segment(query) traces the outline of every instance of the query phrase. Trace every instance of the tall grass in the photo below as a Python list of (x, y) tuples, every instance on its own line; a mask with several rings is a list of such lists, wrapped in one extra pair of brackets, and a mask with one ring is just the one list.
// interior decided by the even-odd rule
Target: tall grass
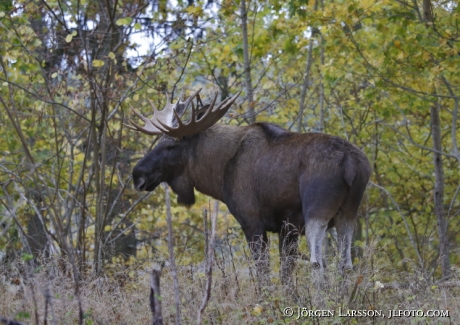
[[(279, 275), (273, 271), (271, 275), (271, 284), (259, 291), (254, 266), (242, 242), (238, 250), (223, 241), (216, 247), (211, 299), (203, 315), (203, 324), (459, 324), (460, 288), (454, 285), (437, 284), (415, 272), (409, 274), (397, 273), (391, 265), (374, 261), (375, 251), (373, 246), (365, 248), (363, 257), (355, 264), (355, 269), (342, 276), (337, 270), (335, 257), (328, 257), (328, 268), (323, 273), (311, 268), (306, 261), (299, 260), (295, 271), (293, 286), (287, 287), (280, 284)], [(0, 316), (21, 321), (28, 324), (44, 324), (46, 316), (46, 324), (76, 324), (78, 319), (78, 309), (70, 267), (65, 267), (65, 263), (51, 259), (34, 268), (21, 260), (2, 265), (0, 271)], [(152, 324), (152, 318), (149, 306), (150, 278), (150, 267), (143, 266), (139, 268), (120, 268), (111, 276), (87, 276), (79, 283), (86, 324)], [(180, 290), (181, 324), (194, 324), (205, 292), (206, 278), (205, 267), (201, 264), (178, 267)], [(164, 324), (173, 324), (175, 320), (174, 286), (170, 267), (166, 265), (162, 270), (161, 284)], [(388, 319), (389, 310), (444, 310), (449, 312), (449, 317), (400, 317)], [(339, 310), (344, 315), (352, 310), (381, 310), (385, 317), (345, 317), (339, 315)], [(325, 317), (312, 317), (312, 311), (324, 310)], [(292, 308), (294, 316), (286, 317), (283, 312), (286, 307)], [(278, 263), (277, 256), (272, 256), (272, 266)], [(302, 316), (297, 319), (300, 310)]]

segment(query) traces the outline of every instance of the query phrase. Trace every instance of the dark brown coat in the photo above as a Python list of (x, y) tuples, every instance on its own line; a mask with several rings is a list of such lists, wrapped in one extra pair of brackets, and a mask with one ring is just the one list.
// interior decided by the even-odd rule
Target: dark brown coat
[(198, 134), (185, 137), (179, 141), (165, 136), (156, 147), (137, 164), (132, 172), (136, 190), (152, 191), (162, 182), (167, 182), (178, 196), (178, 202), (189, 206), (194, 203), (194, 188), (201, 192), (225, 203), (230, 211), (241, 225), (260, 272), (266, 272), (268, 267), (266, 248), (268, 231), (280, 234), (280, 250), (282, 257), (281, 273), (283, 281), (289, 278), (294, 266), (294, 258), (297, 254), (298, 234), (305, 228), (311, 255), (311, 262), (319, 267), (323, 266), (321, 247), (328, 225), (336, 225), (339, 240), (342, 268), (351, 268), (351, 240), (357, 217), (357, 211), (371, 173), (371, 168), (367, 158), (360, 149), (339, 137), (318, 133), (301, 134), (289, 132), (273, 124), (259, 123), (246, 127), (215, 125)]

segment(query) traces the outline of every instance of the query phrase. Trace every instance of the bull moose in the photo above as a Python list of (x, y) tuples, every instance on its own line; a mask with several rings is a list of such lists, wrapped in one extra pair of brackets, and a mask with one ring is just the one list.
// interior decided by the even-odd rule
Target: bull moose
[[(327, 229), (332, 226), (336, 227), (338, 238), (341, 270), (352, 268), (351, 251), (352, 237), (357, 218), (357, 211), (371, 173), (371, 168), (367, 158), (358, 147), (339, 137), (318, 133), (301, 134), (288, 131), (274, 124), (258, 123), (248, 126), (238, 126), (215, 124), (228, 110), (238, 97), (239, 93), (216, 106), (217, 93), (209, 104), (203, 105), (198, 91), (183, 101), (179, 100), (176, 104), (167, 103), (164, 109), (159, 112), (152, 103), (154, 114), (150, 120), (134, 110), (132, 111), (146, 124), (142, 127), (131, 121), (130, 128), (150, 135), (164, 135), (156, 147), (137, 163), (133, 170), (134, 187), (138, 191), (153, 191), (161, 182), (166, 182), (177, 195), (178, 203), (189, 206), (195, 203), (194, 189), (225, 203), (242, 228), (254, 259), (259, 277), (266, 277), (269, 267), (267, 244), (267, 232), (278, 233), (281, 262), (280, 275), (283, 283), (287, 283), (291, 277), (298, 251), (298, 234), (305, 229), (310, 252), (310, 261), (316, 267), (323, 268), (322, 245)], [(192, 104), (190, 121), (182, 121), (184, 112)], [(196, 98), (196, 107), (192, 101)]]

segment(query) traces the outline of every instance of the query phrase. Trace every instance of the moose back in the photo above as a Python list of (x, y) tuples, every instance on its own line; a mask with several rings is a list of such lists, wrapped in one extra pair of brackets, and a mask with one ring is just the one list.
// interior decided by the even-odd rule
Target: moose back
[[(328, 227), (335, 226), (337, 230), (341, 268), (352, 268), (351, 251), (352, 237), (357, 218), (357, 212), (371, 173), (371, 168), (367, 158), (359, 148), (345, 140), (338, 137), (320, 133), (292, 133), (270, 123), (258, 123), (248, 126), (235, 126), (215, 124), (231, 106), (239, 94), (225, 100), (215, 107), (217, 93), (209, 105), (202, 104), (198, 91), (184, 101), (168, 105), (160, 112), (154, 107), (154, 118), (148, 119), (134, 111), (145, 123), (144, 128), (132, 122), (130, 128), (149, 134), (164, 134), (155, 148), (139, 161), (132, 171), (135, 189), (139, 191), (152, 191), (162, 182), (167, 182), (178, 197), (178, 202), (185, 205), (191, 205), (195, 202), (194, 189), (225, 203), (241, 226), (251, 250), (260, 277), (264, 277), (269, 270), (267, 242), (267, 232), (279, 233), (281, 264), (280, 274), (283, 284), (290, 280), (298, 252), (298, 236), (305, 229), (312, 265), (323, 268), (322, 245)], [(191, 102), (192, 108), (190, 122), (184, 122), (180, 118)], [(197, 98), (197, 108), (193, 103), (193, 98)]]

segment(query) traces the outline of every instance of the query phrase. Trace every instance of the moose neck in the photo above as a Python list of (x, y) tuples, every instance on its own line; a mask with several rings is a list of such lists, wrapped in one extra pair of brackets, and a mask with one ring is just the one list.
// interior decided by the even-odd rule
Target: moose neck
[(195, 188), (200, 192), (222, 201), (222, 196), (224, 177), (224, 172), (226, 164), (235, 154), (246, 131), (247, 127), (240, 127), (217, 124), (196, 136), (188, 166), (189, 166), (188, 172)]

